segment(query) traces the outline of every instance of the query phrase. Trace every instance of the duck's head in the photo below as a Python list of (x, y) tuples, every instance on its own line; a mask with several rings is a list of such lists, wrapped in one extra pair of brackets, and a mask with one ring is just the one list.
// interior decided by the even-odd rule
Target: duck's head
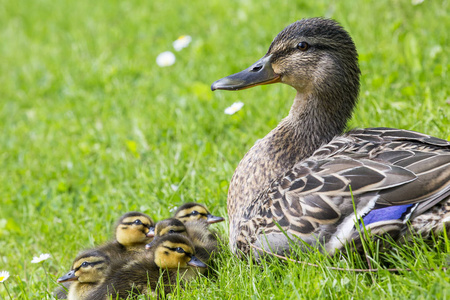
[(153, 246), (155, 264), (159, 267), (165, 269), (169, 269), (188, 268), (189, 266), (194, 267), (206, 268), (207, 266), (195, 256), (195, 252), (194, 247), (187, 237), (177, 234), (168, 234), (158, 239)]
[(60, 283), (68, 281), (78, 281), (81, 283), (95, 283), (99, 282), (106, 276), (106, 272), (110, 263), (109, 257), (105, 254), (99, 251), (93, 250), (88, 251), (84, 252), (77, 256), (73, 263), (72, 268), (68, 273), (58, 279), (57, 282)]
[(146, 248), (149, 249), (156, 243), (159, 238), (168, 234), (178, 234), (182, 235), (187, 236), (187, 232), (184, 223), (179, 220), (175, 218), (170, 218), (157, 222), (156, 224), (153, 232), (154, 238), (152, 242), (146, 245)]
[(239, 90), (255, 86), (279, 82), (287, 84), (295, 88), (299, 94), (320, 96), (318, 98), (333, 101), (337, 98), (346, 98), (355, 105), (359, 89), (359, 74), (358, 57), (355, 45), (348, 33), (334, 20), (319, 18), (312, 18), (298, 21), (288, 26), (275, 37), (267, 52), (261, 59), (245, 70), (221, 79), (213, 83), (211, 87), (213, 91), (218, 89), (225, 90)]
[(152, 237), (147, 235), (151, 229), (154, 225), (153, 221), (148, 215), (138, 212), (128, 212), (121, 217), (116, 224), (116, 228), (115, 235), (118, 242), (126, 247), (134, 245), (139, 244), (147, 243), (151, 241)]
[(197, 203), (186, 203), (179, 207), (173, 216), (178, 219), (184, 223), (189, 221), (204, 220), (209, 224), (225, 221), (223, 217), (215, 216), (210, 213), (205, 206)]

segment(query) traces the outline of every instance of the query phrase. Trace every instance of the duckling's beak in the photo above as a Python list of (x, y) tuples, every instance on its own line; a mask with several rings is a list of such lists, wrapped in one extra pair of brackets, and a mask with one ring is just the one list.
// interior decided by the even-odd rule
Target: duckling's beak
[(150, 227), (149, 230), (146, 235), (148, 237), (154, 237), (155, 235), (155, 227)]
[(188, 265), (196, 267), (207, 268), (207, 265), (201, 261), (196, 257), (195, 256), (191, 256), (191, 260), (187, 263)]
[(215, 216), (211, 214), (207, 214), (207, 220), (206, 220), (208, 224), (211, 224), (221, 222), (225, 220), (223, 217)]
[(75, 271), (73, 270), (72, 270), (68, 272), (68, 273), (61, 277), (57, 279), (58, 284), (59, 283), (69, 281), (74, 281), (78, 279), (79, 278), (75, 275)]
[(271, 60), (271, 55), (267, 55), (269, 56), (265, 56), (247, 69), (238, 73), (225, 77), (214, 82), (211, 86), (211, 90), (213, 91), (218, 89), (223, 90), (239, 90), (253, 87), (258, 85), (262, 85), (280, 82), (280, 75), (275, 73), (272, 67)]
[(150, 249), (155, 243), (157, 239), (156, 236), (151, 242), (145, 245), (145, 249)]

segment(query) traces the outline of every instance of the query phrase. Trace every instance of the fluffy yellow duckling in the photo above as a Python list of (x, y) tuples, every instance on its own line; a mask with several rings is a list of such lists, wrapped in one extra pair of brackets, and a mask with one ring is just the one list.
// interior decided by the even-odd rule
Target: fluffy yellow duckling
[(180, 234), (188, 237), (192, 243), (194, 245), (197, 257), (204, 262), (208, 262), (217, 251), (218, 243), (216, 234), (209, 231), (208, 224), (204, 218), (196, 221), (191, 221), (184, 223), (178, 219), (174, 218), (170, 218), (158, 222), (155, 226), (154, 234), (155, 236), (153, 241), (145, 246), (149, 250), (161, 237), (172, 234)]
[(154, 226), (154, 222), (148, 215), (138, 212), (128, 212), (120, 217), (115, 226), (115, 239), (97, 248), (97, 250), (101, 251), (109, 255), (112, 260), (120, 259), (124, 256), (132, 255), (144, 251), (147, 243), (151, 242), (152, 237), (147, 235), (150, 230), (150, 228)]
[(96, 250), (89, 250), (82, 253), (74, 260), (71, 270), (66, 274), (57, 280), (58, 283), (62, 283), (71, 282), (67, 296), (69, 300), (86, 300), (90, 299), (88, 294), (93, 291), (96, 287), (100, 286), (105, 279), (109, 267), (110, 261), (109, 257), (105, 254)]

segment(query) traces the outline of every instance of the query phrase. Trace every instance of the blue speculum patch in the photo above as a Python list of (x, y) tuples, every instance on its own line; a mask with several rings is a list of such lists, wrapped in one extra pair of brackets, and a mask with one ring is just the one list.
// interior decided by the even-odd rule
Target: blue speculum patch
[(397, 220), (403, 220), (407, 214), (409, 214), (411, 210), (416, 204), (408, 204), (406, 205), (390, 206), (371, 210), (367, 215), (363, 217), (363, 221), (365, 226), (374, 223), (382, 221)]

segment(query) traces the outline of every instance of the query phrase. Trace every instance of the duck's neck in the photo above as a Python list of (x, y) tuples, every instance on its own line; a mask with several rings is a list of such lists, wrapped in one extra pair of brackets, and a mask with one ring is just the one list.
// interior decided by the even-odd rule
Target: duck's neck
[(349, 102), (341, 99), (333, 99), (322, 97), (319, 93), (309, 94), (297, 93), (288, 116), (276, 127), (285, 128), (290, 132), (286, 135), (283, 131), (279, 132), (285, 136), (284, 142), (288, 144), (291, 143), (295, 144), (295, 150), (297, 153), (296, 161), (290, 161), (288, 164), (292, 166), (297, 162), (311, 156), (316, 149), (330, 141), (334, 137), (341, 134), (345, 130), (347, 121), (351, 116), (353, 106), (344, 105)]

